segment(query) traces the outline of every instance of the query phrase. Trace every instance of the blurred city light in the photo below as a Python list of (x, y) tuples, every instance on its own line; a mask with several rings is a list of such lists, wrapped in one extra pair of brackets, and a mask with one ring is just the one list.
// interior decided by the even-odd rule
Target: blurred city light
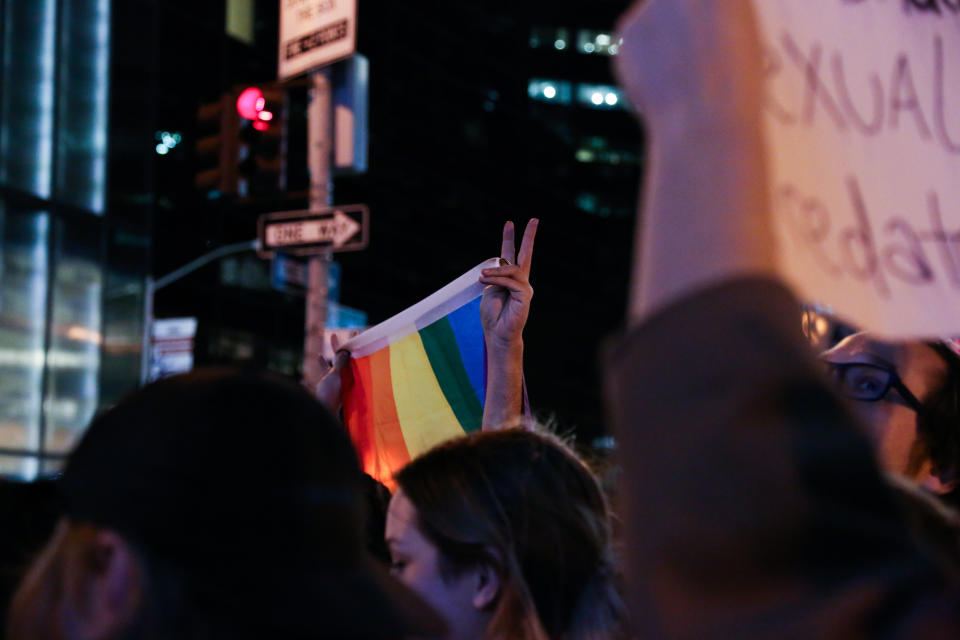
[(259, 112), (262, 111), (265, 105), (265, 100), (262, 90), (256, 87), (248, 87), (241, 92), (237, 99), (236, 105), (238, 113), (244, 118), (250, 120), (257, 120)]
[(616, 109), (623, 109), (628, 107), (627, 100), (622, 91), (617, 87), (613, 85), (603, 84), (577, 84), (575, 96), (576, 102), (583, 106), (593, 109), (611, 110)]
[(533, 78), (528, 83), (528, 96), (533, 100), (560, 105), (570, 105), (573, 93), (573, 86), (571, 82), (562, 80), (541, 78)]
[(619, 47), (622, 43), (622, 38), (615, 42), (609, 33), (586, 29), (577, 30), (576, 39), (576, 47), (581, 53), (614, 56), (618, 53)]
[(163, 130), (155, 132), (155, 139), (159, 141), (155, 148), (156, 152), (160, 155), (166, 155), (182, 141), (182, 134)]
[(244, 119), (253, 121), (253, 128), (258, 131), (266, 131), (269, 127), (268, 122), (273, 120), (274, 114), (270, 111), (266, 110), (266, 99), (261, 89), (257, 87), (248, 87), (241, 92), (237, 99), (236, 104), (237, 111)]

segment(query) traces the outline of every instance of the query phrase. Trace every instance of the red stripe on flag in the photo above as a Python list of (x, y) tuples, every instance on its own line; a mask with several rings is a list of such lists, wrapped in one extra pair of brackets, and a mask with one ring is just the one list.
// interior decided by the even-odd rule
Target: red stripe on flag
[(369, 357), (357, 359), (351, 359), (348, 367), (343, 368), (341, 377), (344, 419), (351, 439), (357, 451), (362, 468), (372, 476), (376, 468), (376, 454), (372, 430), (373, 421), (373, 394), (374, 390), (370, 368)]

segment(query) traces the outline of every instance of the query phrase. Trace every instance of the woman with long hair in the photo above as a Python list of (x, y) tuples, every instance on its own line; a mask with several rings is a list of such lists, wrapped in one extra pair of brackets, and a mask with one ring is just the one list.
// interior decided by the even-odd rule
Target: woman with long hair
[(479, 433), (443, 443), (408, 464), (396, 476), (399, 488), (392, 499), (387, 516), (386, 535), (394, 574), (428, 601), (446, 619), (451, 640), (499, 639), (508, 640), (594, 640), (618, 637), (624, 617), (614, 578), (611, 547), (611, 524), (606, 500), (594, 475), (567, 445), (555, 436), (539, 431), (511, 429)]

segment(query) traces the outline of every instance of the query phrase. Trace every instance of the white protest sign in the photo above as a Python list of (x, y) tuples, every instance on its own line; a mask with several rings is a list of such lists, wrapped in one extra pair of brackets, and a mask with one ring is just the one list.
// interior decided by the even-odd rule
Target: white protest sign
[(960, 3), (952, 0), (755, 0), (766, 57), (765, 122), (772, 182), (773, 212), (782, 273), (802, 298), (826, 305), (851, 322), (888, 336), (907, 337), (960, 334)]

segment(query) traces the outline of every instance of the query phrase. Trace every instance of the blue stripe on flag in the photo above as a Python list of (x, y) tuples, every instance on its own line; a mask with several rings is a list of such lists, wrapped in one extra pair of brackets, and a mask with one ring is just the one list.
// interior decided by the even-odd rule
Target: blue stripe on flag
[(485, 373), (484, 368), (485, 348), (479, 308), (481, 297), (477, 297), (446, 316), (454, 335), (465, 368), (472, 387), (477, 395), (482, 407), (485, 401)]

